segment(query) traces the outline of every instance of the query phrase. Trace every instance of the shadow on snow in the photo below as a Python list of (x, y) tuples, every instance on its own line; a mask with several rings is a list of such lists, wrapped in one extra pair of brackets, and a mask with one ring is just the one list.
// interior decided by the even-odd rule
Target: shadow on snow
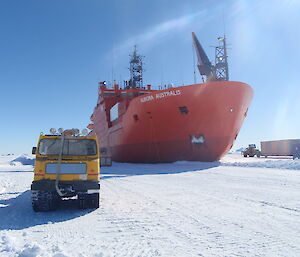
[(76, 199), (64, 200), (61, 204), (60, 208), (54, 211), (46, 212), (34, 212), (31, 205), (31, 194), (30, 189), (22, 193), (16, 197), (4, 200), (0, 200), (0, 230), (11, 229), (20, 230), (25, 228), (32, 227), (38, 225), (61, 222), (68, 220), (74, 219), (81, 216), (85, 215), (93, 211), (93, 209), (87, 210), (81, 210), (77, 209), (77, 203)]
[(186, 172), (198, 171), (205, 170), (219, 166), (221, 162), (200, 162), (182, 161), (178, 161), (180, 162), (170, 163), (148, 164), (140, 164), (120, 163), (114, 162), (111, 167), (101, 167), (101, 179), (107, 179), (115, 177), (120, 177), (142, 175), (147, 175), (170, 174), (174, 174)]
[[(39, 225), (61, 222), (77, 218), (93, 211), (93, 209), (89, 210), (77, 210), (77, 201), (73, 199), (62, 201), (60, 208), (54, 211), (46, 212), (33, 212), (31, 204), (31, 194), (30, 189), (13, 198), (0, 200), (0, 230), (11, 229), (19, 230)], [(220, 162), (191, 162), (182, 161), (174, 163), (152, 164), (140, 164), (118, 163), (113, 162), (113, 166), (109, 167), (101, 167), (101, 179), (107, 179), (119, 177), (142, 175), (174, 174), (186, 172), (189, 172), (205, 170), (219, 166)], [(13, 193), (4, 193), (0, 195), (11, 195), (18, 194), (19, 192)]]
[(20, 173), (33, 173), (33, 170), (28, 171), (20, 170), (4, 170), (6, 171), (1, 170), (0, 173), (2, 172), (5, 173), (9, 173), (13, 172)]

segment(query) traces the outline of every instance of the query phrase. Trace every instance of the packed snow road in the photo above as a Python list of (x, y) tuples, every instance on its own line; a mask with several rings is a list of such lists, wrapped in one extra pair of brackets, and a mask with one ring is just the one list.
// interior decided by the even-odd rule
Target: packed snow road
[[(33, 175), (29, 165), (23, 165), (19, 162), (13, 162), (7, 157), (0, 157), (0, 221), (0, 256), (53, 256), (57, 257), (72, 256), (91, 256), (95, 257), (106, 256), (300, 256), (300, 161), (284, 160), (244, 159), (237, 155), (227, 157), (221, 162), (210, 163), (188, 162), (180, 162), (172, 164), (114, 164), (111, 168), (102, 168), (101, 195), (101, 207), (96, 210), (77, 210), (75, 200), (65, 201), (57, 211), (45, 213), (34, 213), (31, 208), (30, 195), (30, 185)], [(260, 168), (272, 165), (273, 168)]]

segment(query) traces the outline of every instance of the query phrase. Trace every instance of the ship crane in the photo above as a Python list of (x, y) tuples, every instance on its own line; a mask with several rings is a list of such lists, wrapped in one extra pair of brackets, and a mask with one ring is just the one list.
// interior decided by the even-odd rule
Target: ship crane
[(228, 65), (227, 54), (226, 37), (219, 37), (218, 39), (220, 43), (219, 46), (215, 47), (215, 65), (212, 64), (206, 54), (202, 46), (196, 36), (194, 32), (192, 32), (193, 43), (196, 53), (198, 59), (198, 63), (197, 66), (199, 70), (201, 76), (206, 76), (206, 81), (228, 81), (229, 79)]

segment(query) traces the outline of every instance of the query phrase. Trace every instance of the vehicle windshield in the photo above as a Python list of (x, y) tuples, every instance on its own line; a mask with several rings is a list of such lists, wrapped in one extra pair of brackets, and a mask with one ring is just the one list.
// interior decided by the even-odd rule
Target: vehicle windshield
[[(97, 146), (95, 140), (89, 139), (66, 139), (64, 140), (63, 151), (63, 155), (81, 156), (92, 155), (96, 155), (97, 153)], [(46, 139), (42, 139), (39, 144), (39, 148), (38, 150), (40, 155), (58, 155), (60, 154), (61, 144), (62, 142), (60, 138), (48, 138)]]

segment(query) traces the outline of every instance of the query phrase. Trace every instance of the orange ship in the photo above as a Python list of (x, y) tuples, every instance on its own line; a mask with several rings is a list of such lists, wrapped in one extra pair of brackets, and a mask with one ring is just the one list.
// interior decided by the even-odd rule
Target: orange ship
[(97, 134), (99, 139), (101, 154), (110, 155), (113, 161), (122, 162), (156, 163), (161, 162), (172, 162), (181, 160), (194, 161), (217, 161), (229, 151), (238, 135), (239, 131), (246, 116), (254, 92), (249, 85), (241, 82), (228, 81), (228, 69), (225, 36), (219, 48), (218, 56), (216, 57), (217, 63), (212, 66), (194, 33), (193, 39), (198, 59), (198, 67), (201, 75), (208, 79), (202, 84), (195, 84), (160, 90), (152, 90), (150, 85), (142, 87), (142, 57), (138, 55), (135, 49), (130, 62), (131, 77), (130, 81), (126, 82), (123, 89), (116, 84), (112, 90), (107, 87), (105, 82), (99, 83), (99, 98), (91, 118), (92, 123), (88, 127), (92, 130), (90, 134)]

